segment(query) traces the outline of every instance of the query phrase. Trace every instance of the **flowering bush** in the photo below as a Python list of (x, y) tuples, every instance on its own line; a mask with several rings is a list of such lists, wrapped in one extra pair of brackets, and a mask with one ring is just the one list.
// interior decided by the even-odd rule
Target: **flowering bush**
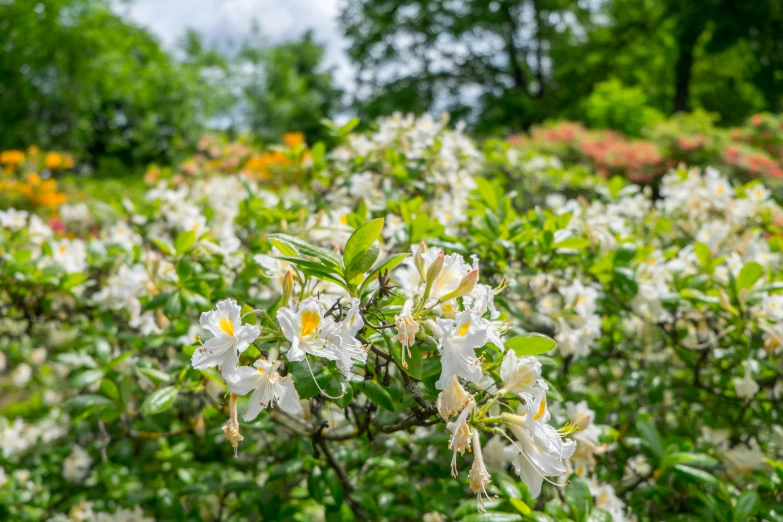
[(50, 228), (38, 215), (11, 208), (0, 212), (0, 347), (0, 514), (11, 520), (535, 520), (539, 521), (780, 520), (783, 512), (780, 414), (783, 323), (780, 209), (760, 182), (736, 186), (714, 169), (681, 168), (665, 174), (657, 195), (616, 177), (608, 181), (579, 168), (563, 168), (555, 156), (532, 156), (509, 144), (491, 143), (482, 151), (459, 129), (449, 130), (446, 120), (397, 116), (378, 121), (370, 134), (351, 133), (354, 123), (331, 128), (339, 145), (331, 151), (293, 141), (278, 149), (296, 175), (283, 182), (250, 175), (222, 149), (194, 161), (199, 167), (183, 173), (155, 172), (145, 199), (110, 206), (98, 201), (59, 207), (60, 226)]
[(7, 206), (26, 208), (39, 208), (44, 211), (52, 211), (66, 201), (66, 196), (58, 190), (57, 182), (51, 178), (52, 174), (65, 170), (73, 168), (74, 162), (71, 155), (54, 152), (42, 153), (38, 148), (33, 146), (25, 152), (18, 150), (9, 150), (0, 152), (0, 202)]
[(533, 128), (529, 137), (514, 136), (508, 141), (525, 153), (554, 153), (568, 165), (583, 164), (601, 175), (621, 175), (634, 182), (651, 183), (673, 168), (683, 163), (688, 165), (720, 168), (723, 173), (744, 181), (761, 178), (772, 184), (776, 192), (781, 183), (777, 179), (783, 178), (783, 124), (778, 116), (767, 114), (755, 114), (740, 128), (722, 129), (715, 126), (716, 116), (702, 111), (686, 114), (677, 114), (668, 120), (648, 124), (640, 130), (645, 139), (631, 139), (612, 131), (587, 130), (578, 123), (556, 122)]

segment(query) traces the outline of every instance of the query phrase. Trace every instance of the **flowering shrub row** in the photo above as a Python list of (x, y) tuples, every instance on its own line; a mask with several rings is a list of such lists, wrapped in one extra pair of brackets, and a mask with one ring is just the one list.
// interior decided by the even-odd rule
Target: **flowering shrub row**
[(52, 228), (34, 212), (0, 210), (0, 299), (4, 312), (0, 325), (0, 513), (12, 520), (539, 520), (777, 520), (783, 511), (780, 413), (783, 316), (780, 209), (761, 182), (735, 186), (715, 169), (672, 169), (656, 194), (616, 178), (608, 182), (578, 167), (563, 167), (556, 157), (532, 156), (514, 147), (490, 146), (483, 152), (458, 128), (450, 131), (445, 120), (394, 116), (364, 135), (350, 132), (355, 122), (333, 129), (338, 146), (330, 151), (293, 141), (278, 149), (274, 177), (254, 175), (244, 152), (215, 144), (177, 172), (151, 171), (146, 199), (110, 206), (98, 201), (58, 207), (61, 227)]
[(560, 122), (533, 128), (529, 136), (514, 136), (508, 141), (526, 152), (550, 152), (568, 163), (584, 163), (601, 176), (621, 175), (634, 182), (649, 183), (681, 163), (694, 166), (714, 166), (724, 173), (739, 177), (745, 181), (752, 179), (776, 180), (783, 177), (783, 118), (767, 113), (753, 115), (744, 126), (725, 130), (716, 127), (712, 115), (697, 111), (693, 114), (680, 114), (667, 121), (642, 130), (645, 139), (630, 139), (617, 132), (588, 130), (578, 123)]

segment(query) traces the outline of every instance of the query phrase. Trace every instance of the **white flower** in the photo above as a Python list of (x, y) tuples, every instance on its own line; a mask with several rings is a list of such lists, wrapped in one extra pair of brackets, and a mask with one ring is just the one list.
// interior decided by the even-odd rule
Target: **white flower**
[[(454, 253), (443, 257), (443, 265), (440, 271), (433, 281), (429, 296), (429, 299), (436, 301), (457, 289), (464, 276), (465, 276), (472, 270), (471, 266), (465, 263), (461, 255)], [(426, 274), (428, 269), (440, 254), (440, 250), (430, 248), (428, 251), (422, 253), (422, 257), (424, 261), (424, 266), (423, 273)]]
[(275, 258), (275, 256), (283, 255), (274, 247), (269, 255), (263, 254), (258, 254), (253, 258), (260, 267), (263, 274), (269, 278), (273, 290), (277, 293), (282, 292), (284, 278), (291, 269), (291, 265), (287, 261)]
[(453, 376), (448, 385), (438, 396), (436, 405), (442, 418), (448, 419), (456, 415), (461, 411), (472, 398), (472, 397), (462, 386), (456, 376)]
[(67, 273), (73, 273), (84, 272), (87, 268), (85, 243), (78, 239), (68, 240), (70, 239), (62, 239), (57, 241), (52, 241), (52, 258), (54, 262), (62, 266)]
[(234, 372), (239, 359), (239, 353), (243, 353), (259, 335), (260, 331), (258, 327), (251, 325), (243, 325), (240, 317), (241, 309), (234, 299), (226, 299), (216, 304), (216, 310), (202, 313), (200, 320), (200, 325), (215, 335), (195, 350), (191, 363), (195, 369), (204, 369), (220, 365), (224, 377), (229, 374)]
[(570, 286), (559, 289), (566, 305), (572, 307), (577, 314), (584, 318), (586, 318), (594, 314), (596, 307), (596, 301), (598, 293), (594, 288), (586, 287), (579, 280), (575, 280)]
[(343, 320), (338, 324), (333, 337), (330, 342), (340, 347), (339, 352), (340, 357), (337, 361), (337, 366), (345, 375), (349, 375), (353, 364), (351, 360), (356, 360), (364, 363), (367, 359), (367, 350), (365, 350), (362, 343), (355, 337), (364, 326), (364, 322), (360, 311), (361, 303), (358, 298), (351, 298), (351, 307)]
[(487, 341), (487, 328), (478, 329), (471, 312), (467, 310), (458, 314), (455, 321), (447, 320), (441, 320), (437, 323), (443, 334), (439, 342), (439, 349), (441, 353), (442, 373), (435, 385), (437, 389), (444, 390), (453, 376), (461, 377), (470, 382), (478, 382), (482, 376), (481, 363), (475, 354), (475, 349), (484, 346)]
[(276, 315), (284, 335), (291, 344), (287, 357), (289, 361), (303, 361), (308, 353), (318, 357), (323, 357), (329, 360), (340, 360), (340, 346), (330, 341), (330, 336), (333, 340), (337, 335), (337, 325), (331, 317), (324, 317), (322, 304), (316, 298), (309, 298), (300, 303), (296, 312), (290, 308), (282, 308), (278, 310)]
[(454, 478), (458, 476), (456, 460), (459, 452), (462, 456), (466, 450), (470, 451), (472, 439), (472, 431), (467, 421), (475, 406), (475, 402), (471, 400), (462, 411), (456, 420), (447, 424), (447, 428), (451, 433), (448, 449), (453, 450), (453, 456), (451, 464), (451, 473)]
[(28, 213), (27, 211), (10, 208), (6, 211), (0, 210), (0, 226), (11, 229), (19, 229), (25, 226), (27, 221)]
[(53, 237), (53, 230), (47, 225), (37, 215), (31, 215), (27, 231), (31, 241), (36, 244), (39, 245)]
[(487, 468), (490, 469), (500, 471), (504, 471), (509, 462), (509, 458), (505, 450), (506, 446), (499, 435), (493, 435), (483, 449), (483, 457)]
[(20, 388), (27, 384), (32, 377), (32, 370), (31, 366), (26, 363), (20, 363), (17, 367), (12, 373), (11, 378), (12, 382), (16, 387)]
[(612, 522), (625, 522), (629, 519), (625, 515), (626, 507), (623, 501), (617, 496), (613, 487), (608, 484), (589, 483), (588, 484), (591, 495), (595, 497), (595, 506), (607, 512), (611, 517)]
[(752, 365), (750, 361), (744, 362), (745, 369), (743, 378), (734, 378), (734, 384), (737, 397), (745, 399), (746, 401), (750, 401), (758, 392), (760, 388), (757, 382), (752, 377)]
[(71, 482), (81, 483), (86, 477), (89, 472), (90, 467), (92, 463), (92, 459), (84, 449), (75, 444), (70, 454), (64, 460), (62, 474), (65, 479)]
[(567, 416), (572, 419), (574, 426), (578, 428), (579, 432), (576, 432), (576, 437), (597, 444), (602, 431), (594, 424), (595, 412), (589, 408), (586, 401), (581, 401), (575, 404), (569, 401), (565, 403), (566, 407)]
[(240, 367), (235, 373), (226, 377), (228, 388), (234, 393), (241, 395), (247, 394), (250, 390), (254, 390), (248, 401), (248, 407), (243, 419), (248, 422), (254, 420), (262, 410), (270, 406), (274, 407), (275, 403), (283, 410), (292, 414), (299, 414), (302, 410), (299, 400), (299, 396), (294, 386), (291, 374), (283, 378), (277, 371), (281, 361), (269, 362), (263, 359), (258, 359), (254, 364), (255, 368), (244, 366)]
[(120, 222), (109, 229), (106, 241), (108, 243), (113, 243), (117, 244), (128, 251), (132, 251), (134, 246), (139, 245), (142, 243), (141, 237), (127, 226), (125, 222)]
[(512, 462), (517, 473), (527, 486), (533, 498), (539, 497), (544, 477), (551, 476), (558, 476), (568, 471), (563, 461), (571, 457), (575, 448), (575, 442), (571, 440), (563, 441), (556, 429), (546, 423), (549, 414), (543, 415), (537, 414), (535, 419), (531, 414), (532, 409), (524, 414), (522, 425), (516, 424), (508, 424), (509, 428), (515, 436), (518, 443), (507, 448), (508, 456), (513, 458)]
[(764, 296), (762, 303), (762, 307), (767, 317), (777, 321), (783, 320), (783, 294), (773, 294)]
[(527, 356), (518, 358), (513, 350), (508, 350), (505, 355), (500, 367), (500, 376), (503, 381), (505, 390), (509, 393), (513, 393), (518, 395), (530, 404), (537, 398), (546, 392), (547, 387), (541, 376), (541, 364), (535, 357)]
[(90, 218), (90, 214), (87, 205), (83, 203), (76, 203), (78, 204), (64, 205), (59, 207), (58, 211), (62, 220), (67, 223), (85, 224)]
[(480, 442), (480, 438), (477, 430), (473, 430), (473, 445), (474, 457), (473, 464), (469, 473), (470, 485), (471, 490), (477, 495), (478, 508), (481, 513), (486, 512), (483, 501), (482, 494), (488, 499), (490, 498), (485, 489), (491, 480), (491, 476), (488, 471), (484, 463)]

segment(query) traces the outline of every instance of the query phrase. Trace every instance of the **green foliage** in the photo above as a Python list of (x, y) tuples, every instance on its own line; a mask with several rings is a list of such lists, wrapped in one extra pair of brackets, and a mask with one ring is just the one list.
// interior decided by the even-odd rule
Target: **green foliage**
[[(310, 144), (324, 138), (321, 120), (331, 116), (339, 108), (341, 91), (334, 86), (332, 71), (323, 68), (324, 46), (314, 41), (312, 32), (308, 31), (298, 41), (272, 46), (256, 46), (248, 42), (241, 52), (236, 65), (235, 77), (231, 81), (241, 83), (243, 92), (238, 109), (242, 112), (250, 131), (255, 135), (268, 142), (277, 142), (287, 132), (302, 132)], [(252, 72), (242, 73), (245, 68), (250, 68)]]
[(111, 158), (118, 159), (122, 167), (141, 166), (152, 160), (172, 160), (179, 147), (196, 139), (205, 117), (209, 96), (202, 89), (198, 70), (176, 64), (148, 32), (128, 24), (111, 10), (108, 2), (101, 0), (55, 0), (43, 3), (30, 0), (22, 0), (0, 4), (0, 119), (7, 130), (0, 139), (0, 149), (22, 148), (32, 143), (41, 147), (72, 151), (78, 158), (96, 163), (107, 162), (106, 171), (111, 170)]
[(585, 110), (586, 123), (592, 127), (619, 130), (631, 136), (640, 136), (643, 129), (650, 127), (664, 120), (663, 114), (648, 105), (647, 99), (641, 87), (625, 87), (618, 79), (612, 79), (597, 84), (591, 94), (585, 101)]

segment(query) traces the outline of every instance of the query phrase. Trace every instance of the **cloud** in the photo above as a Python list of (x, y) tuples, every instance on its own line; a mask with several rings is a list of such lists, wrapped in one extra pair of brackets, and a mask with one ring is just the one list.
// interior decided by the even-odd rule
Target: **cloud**
[(202, 34), (206, 42), (227, 49), (234, 49), (251, 34), (253, 22), (259, 25), (263, 37), (274, 43), (296, 39), (309, 29), (313, 30), (317, 41), (326, 46), (325, 65), (335, 67), (335, 81), (341, 87), (350, 89), (354, 85), (355, 72), (345, 52), (346, 42), (338, 26), (339, 0), (137, 0), (119, 8), (120, 12), (139, 25), (149, 28), (167, 48), (172, 49), (187, 29), (193, 29)]

